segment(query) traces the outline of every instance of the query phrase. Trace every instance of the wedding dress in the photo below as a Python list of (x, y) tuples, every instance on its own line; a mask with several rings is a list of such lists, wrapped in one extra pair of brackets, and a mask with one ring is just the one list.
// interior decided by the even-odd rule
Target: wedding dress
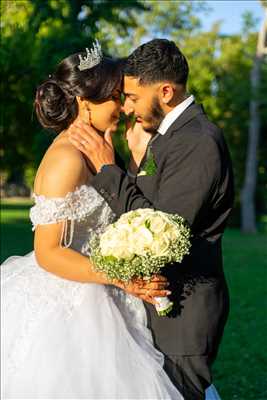
[[(66, 280), (46, 271), (38, 265), (33, 251), (25, 256), (11, 257), (1, 266), (1, 298), (2, 302), (1, 325), (1, 390), (3, 399), (15, 398), (26, 399), (135, 399), (183, 400), (163, 369), (164, 355), (154, 348), (151, 332), (146, 326), (147, 322), (145, 308), (141, 300), (111, 285), (102, 285), (91, 283), (82, 283)], [(89, 257), (90, 254), (89, 240), (93, 232), (99, 232), (115, 219), (109, 206), (92, 186), (83, 185), (63, 198), (48, 198), (34, 194), (35, 204), (30, 211), (30, 217), (34, 228), (39, 224), (49, 224), (64, 220), (61, 244)], [(211, 388), (210, 396), (217, 395)], [(211, 400), (218, 397), (206, 397)]]

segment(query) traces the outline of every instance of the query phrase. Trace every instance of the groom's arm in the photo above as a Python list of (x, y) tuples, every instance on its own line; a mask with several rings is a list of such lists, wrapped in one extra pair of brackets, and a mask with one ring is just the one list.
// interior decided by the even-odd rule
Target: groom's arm
[(197, 143), (193, 140), (188, 140), (184, 143), (178, 142), (174, 134), (174, 139), (170, 141), (165, 157), (158, 193), (153, 203), (146, 198), (136, 184), (116, 165), (105, 166), (92, 180), (92, 184), (95, 188), (106, 200), (114, 211), (118, 216), (127, 211), (139, 208), (153, 208), (172, 213), (178, 213), (188, 220), (189, 224), (193, 224), (201, 208), (212, 194), (217, 186), (220, 178), (221, 170), (221, 162), (219, 148), (215, 141), (209, 135), (203, 135)]
[(127, 174), (127, 173), (116, 165), (105, 165), (97, 175), (93, 177), (91, 183), (94, 187), (105, 199), (118, 217), (125, 212), (140, 208), (154, 208), (154, 206), (143, 194), (138, 187)]

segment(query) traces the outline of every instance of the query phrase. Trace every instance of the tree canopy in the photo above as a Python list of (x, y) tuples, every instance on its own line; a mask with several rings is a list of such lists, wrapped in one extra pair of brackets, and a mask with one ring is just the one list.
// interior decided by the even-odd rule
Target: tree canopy
[(267, 67), (266, 60), (262, 64), (261, 85), (257, 93), (251, 92), (250, 75), (254, 60), (257, 38), (254, 20), (250, 14), (244, 15), (243, 28), (239, 35), (220, 35), (219, 24), (215, 24), (209, 32), (204, 32), (201, 28), (201, 21), (209, 11), (209, 3), (204, 1), (143, 1), (75, 0), (1, 0), (1, 37), (0, 60), (2, 82), (0, 92), (2, 101), (0, 126), (4, 147), (1, 151), (4, 171), (10, 181), (23, 181), (30, 182), (44, 152), (52, 138), (37, 122), (33, 110), (33, 102), (36, 86), (52, 72), (59, 61), (70, 54), (85, 49), (95, 37), (100, 40), (105, 53), (115, 56), (125, 56), (142, 43), (155, 37), (165, 37), (175, 41), (189, 61), (190, 75), (188, 89), (204, 107), (210, 118), (223, 129), (232, 155), (237, 189), (236, 204), (238, 209), (240, 201), (240, 192), (244, 178), (245, 164), (249, 122), (249, 104), (252, 96), (257, 96), (260, 105), (261, 135), (258, 159), (257, 209), (259, 214), (267, 211), (266, 179), (267, 161), (267, 138), (265, 134), (267, 127)]

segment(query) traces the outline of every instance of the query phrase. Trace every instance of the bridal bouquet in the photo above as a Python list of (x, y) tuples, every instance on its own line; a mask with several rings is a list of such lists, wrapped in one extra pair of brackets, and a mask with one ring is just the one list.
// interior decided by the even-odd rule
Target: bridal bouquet
[[(180, 216), (150, 209), (138, 209), (124, 214), (114, 223), (108, 226), (101, 235), (94, 235), (90, 242), (91, 252), (91, 256), (94, 266), (97, 271), (105, 272), (107, 276), (110, 280), (116, 279), (127, 282), (133, 278), (141, 278), (148, 279), (153, 275), (159, 273), (161, 269), (168, 263), (181, 262), (184, 256), (189, 253), (190, 245), (190, 230), (188, 225), (184, 219)], [(159, 315), (165, 315), (172, 309), (173, 303), (166, 297), (154, 297), (157, 301), (156, 309)]]

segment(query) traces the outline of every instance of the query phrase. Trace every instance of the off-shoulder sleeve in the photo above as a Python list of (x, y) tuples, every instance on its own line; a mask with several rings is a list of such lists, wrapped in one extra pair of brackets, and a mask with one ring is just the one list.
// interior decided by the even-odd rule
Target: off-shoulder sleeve
[[(95, 210), (104, 200), (97, 192), (94, 188), (86, 185), (83, 185), (74, 191), (69, 193), (64, 197), (55, 197), (53, 198), (34, 194), (33, 196), (35, 204), (30, 210), (30, 217), (34, 231), (37, 225), (53, 224), (59, 222), (64, 222), (62, 233), (62, 239), (66, 248), (71, 244), (73, 227), (75, 221), (80, 221), (92, 214)], [(68, 221), (70, 221), (70, 239), (68, 243), (66, 243), (68, 225)]]

